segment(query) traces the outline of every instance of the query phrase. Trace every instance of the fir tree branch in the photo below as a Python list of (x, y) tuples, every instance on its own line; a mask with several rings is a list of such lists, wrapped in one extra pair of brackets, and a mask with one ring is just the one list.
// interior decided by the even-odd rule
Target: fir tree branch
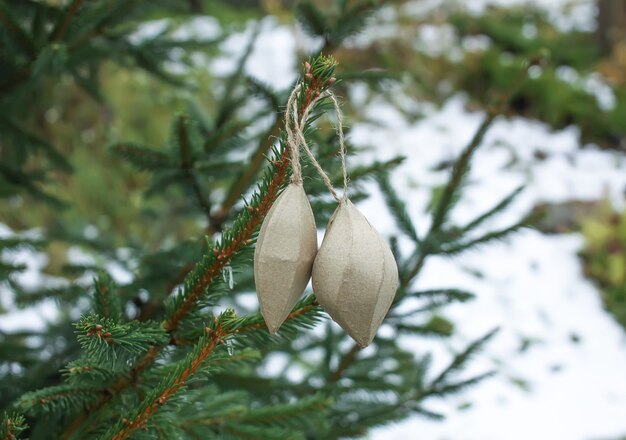
[(209, 225), (212, 223), (211, 208), (201, 189), (192, 169), (193, 164), (191, 158), (191, 146), (185, 118), (182, 116), (178, 118), (176, 125), (176, 131), (180, 150), (181, 162), (181, 167), (184, 174), (200, 208), (204, 213), (207, 219)]
[(355, 359), (361, 348), (358, 344), (353, 344), (352, 348), (343, 356), (336, 370), (333, 371), (329, 377), (328, 381), (332, 383), (337, 382), (342, 376), (344, 372), (351, 364)]
[(194, 272), (200, 271), (191, 287), (175, 310), (165, 322), (164, 325), (168, 332), (172, 332), (177, 329), (181, 321), (194, 307), (206, 289), (230, 262), (236, 253), (246, 245), (250, 243), (254, 233), (271, 207), (278, 195), (281, 187), (286, 181), (288, 172), (289, 156), (285, 150), (282, 157), (274, 162), (275, 172), (259, 202), (255, 206), (249, 205), (239, 218), (243, 224), (242, 228), (234, 233), (230, 240), (223, 240), (221, 245), (215, 246), (214, 255), (206, 268), (197, 267), (197, 271), (192, 272), (187, 278), (194, 278)]
[(14, 440), (18, 438), (19, 434), (25, 430), (28, 426), (25, 421), (25, 419), (22, 415), (14, 414), (9, 415), (5, 412), (0, 420), (0, 440)]
[[(301, 300), (294, 308), (294, 309), (287, 317), (281, 327), (281, 334), (289, 333), (290, 327), (290, 323), (294, 322), (301, 327), (307, 324), (302, 322), (302, 318), (312, 314), (315, 319), (314, 313), (321, 313), (321, 309), (314, 295), (309, 295)], [(260, 313), (257, 313), (240, 319), (236, 333), (239, 335), (247, 335), (255, 332), (262, 331), (267, 329), (264, 319)], [(189, 338), (187, 339), (173, 337), (171, 343), (174, 345), (189, 345), (195, 343), (197, 340)]]
[(283, 113), (281, 112), (276, 118), (273, 125), (263, 137), (259, 145), (249, 160), (249, 165), (241, 175), (237, 177), (233, 184), (230, 188), (219, 210), (216, 214), (210, 227), (208, 232), (211, 234), (217, 232), (221, 227), (231, 209), (240, 198), (245, 189), (249, 187), (250, 183), (266, 160), (266, 155), (268, 151), (272, 146), (282, 127)]
[(153, 393), (143, 402), (138, 411), (129, 418), (124, 418), (120, 424), (109, 431), (113, 433), (106, 433), (101, 439), (119, 440), (123, 440), (127, 438), (136, 430), (145, 427), (150, 417), (156, 413), (170, 398), (174, 396), (203, 365), (205, 360), (213, 353), (218, 344), (222, 343), (228, 334), (219, 324), (215, 329), (207, 329), (208, 333), (207, 338), (199, 343), (199, 350), (196, 350), (188, 363), (189, 365), (180, 372), (175, 372), (174, 377), (170, 384), (160, 393)]
[[(298, 306), (288, 315), (284, 322), (287, 323), (302, 316), (307, 314), (312, 311), (319, 310), (319, 304), (313, 296), (311, 300), (308, 304), (305, 299), (301, 304), (304, 304), (298, 307)], [(258, 322), (254, 323), (254, 322), (248, 324), (238, 329), (238, 333), (243, 333), (261, 330), (265, 329), (266, 327), (265, 321), (261, 318)]]
[(517, 188), (497, 204), (493, 207), (477, 217), (459, 230), (465, 232), (472, 230), (479, 226), (494, 215), (501, 212), (509, 206), (517, 197), (521, 193), (524, 188), (523, 184)]
[[(187, 277), (187, 281), (181, 295), (175, 300), (173, 309), (161, 325), (168, 333), (173, 333), (178, 327), (180, 323), (194, 308), (208, 287), (221, 273), (238, 251), (252, 242), (252, 238), (267, 213), (278, 196), (281, 188), (287, 181), (289, 174), (289, 148), (283, 148), (272, 163), (271, 172), (261, 190), (252, 196), (252, 202), (245, 207), (233, 224), (233, 230), (223, 232), (221, 241)], [(107, 394), (99, 399), (85, 412), (78, 416), (64, 432), (63, 438), (70, 438), (81, 425), (87, 414), (96, 411), (111, 400), (113, 396), (119, 393), (135, 382), (137, 378), (157, 357), (164, 345), (154, 344), (132, 368), (129, 376), (122, 377), (106, 390)], [(305, 98), (300, 105), (303, 112), (335, 81), (330, 81), (336, 62), (330, 57), (319, 57), (311, 61), (313, 77), (303, 80)], [(314, 309), (303, 304), (306, 310), (291, 312), (294, 318)]]
[[(173, 370), (169, 377), (164, 380), (164, 385), (148, 396), (141, 404), (135, 414), (125, 418), (102, 438), (108, 440), (122, 440), (126, 438), (136, 430), (146, 427), (150, 418), (191, 380), (205, 365), (218, 346), (230, 338), (235, 338), (248, 331), (259, 330), (259, 325), (251, 321), (246, 317), (238, 319), (230, 309), (218, 317), (212, 326), (205, 329), (206, 334), (199, 342), (196, 347), (183, 363), (184, 368)], [(316, 302), (303, 301), (304, 306), (297, 309), (290, 315), (290, 319), (294, 319), (316, 308)], [(285, 414), (281, 413), (272, 417), (285, 418)], [(273, 416), (265, 411), (264, 419)], [(220, 364), (219, 360), (214, 359), (213, 364)], [(299, 406), (293, 406), (294, 411), (298, 410)], [(234, 360), (230, 355), (227, 360)]]
[(376, 174), (376, 179), (380, 187), (384, 197), (391, 212), (394, 217), (399, 228), (411, 239), (417, 244), (420, 245), (420, 240), (410, 217), (408, 214), (406, 206), (402, 200), (397, 195), (390, 182), (388, 172)]
[(122, 315), (121, 304), (116, 292), (114, 283), (112, 279), (106, 272), (102, 272), (94, 282), (95, 291), (94, 294), (94, 309), (97, 314), (106, 318), (110, 319), (114, 322), (119, 322)]
[(96, 389), (85, 387), (78, 387), (68, 384), (52, 386), (24, 394), (17, 402), (15, 406), (22, 410), (35, 413), (46, 412), (52, 412), (61, 409), (66, 411), (72, 409), (85, 407), (98, 392)]
[(529, 225), (530, 224), (529, 219), (525, 218), (519, 222), (499, 230), (489, 232), (482, 236), (463, 243), (453, 243), (448, 246), (442, 246), (438, 253), (450, 255), (459, 253), (467, 249), (475, 247), (479, 245), (502, 239), (509, 236), (513, 232), (517, 231)]
[(498, 333), (499, 328), (495, 328), (482, 337), (472, 343), (462, 352), (456, 355), (452, 361), (431, 383), (430, 388), (436, 389), (440, 386), (444, 386), (448, 377), (456, 372), (474, 355), (483, 348), (487, 341), (488, 341)]
[(73, 0), (69, 7), (67, 12), (59, 22), (51, 34), (50, 41), (57, 41), (63, 38), (72, 20), (78, 11), (82, 4), (83, 0)]
[(162, 170), (171, 169), (177, 167), (173, 160), (167, 155), (159, 151), (136, 144), (132, 143), (116, 143), (110, 147), (112, 152), (127, 160), (139, 170)]
[(469, 168), (470, 160), (478, 147), (482, 144), (483, 138), (494, 121), (499, 114), (494, 112), (489, 112), (475, 133), (469, 144), (465, 148), (459, 158), (455, 161), (451, 176), (445, 188), (434, 213), (430, 229), (431, 233), (439, 231), (446, 220), (458, 189), (461, 185), (463, 178), (466, 174)]

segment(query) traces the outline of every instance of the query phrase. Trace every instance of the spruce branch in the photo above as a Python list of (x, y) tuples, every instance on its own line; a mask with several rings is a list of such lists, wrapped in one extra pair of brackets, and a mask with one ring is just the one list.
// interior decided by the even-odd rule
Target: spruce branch
[(119, 322), (122, 316), (122, 312), (120, 300), (116, 290), (115, 283), (109, 274), (105, 272), (101, 272), (96, 280), (94, 280), (94, 297), (93, 304), (95, 313), (114, 322)]
[(471, 140), (454, 164), (452, 172), (434, 212), (430, 230), (432, 234), (440, 230), (447, 218), (456, 199), (456, 195), (469, 169), (470, 160), (477, 149), (481, 145), (485, 135), (492, 124), (499, 114), (491, 111), (486, 117), (478, 128)]
[(109, 382), (116, 372), (107, 366), (99, 364), (87, 356), (85, 356), (67, 364), (61, 371), (61, 372), (69, 384), (78, 386), (82, 385), (87, 386), (87, 385), (100, 387), (103, 382)]
[(495, 372), (493, 371), (488, 371), (488, 372), (480, 374), (464, 380), (458, 382), (442, 384), (434, 387), (426, 393), (420, 394), (419, 397), (423, 399), (427, 395), (433, 395), (439, 397), (444, 397), (448, 395), (457, 393), (460, 391), (477, 384), (484, 380), (494, 376)]
[[(296, 304), (293, 310), (287, 317), (281, 326), (280, 334), (276, 335), (271, 335), (268, 331), (263, 316), (259, 313), (253, 314), (238, 318), (230, 324), (235, 326), (234, 330), (238, 337), (235, 342), (243, 344), (244, 340), (252, 340), (263, 343), (274, 340), (295, 335), (299, 330), (312, 328), (325, 316), (314, 295), (307, 295)], [(176, 345), (188, 345), (196, 342), (191, 338), (187, 339), (173, 337), (172, 342)]]
[[(210, 285), (221, 275), (222, 271), (238, 253), (251, 244), (262, 221), (281, 191), (289, 176), (289, 150), (281, 143), (282, 148), (274, 150), (274, 158), (270, 163), (270, 168), (254, 194), (234, 222), (231, 229), (223, 232), (221, 238), (187, 276), (184, 285), (168, 305), (167, 318), (161, 323), (161, 327), (171, 334), (177, 330), (182, 321), (196, 306)], [(300, 102), (301, 114), (333, 83), (332, 79), (336, 63), (332, 57), (320, 56), (310, 61), (312, 76), (302, 79), (303, 93)], [(154, 344), (148, 350), (132, 368), (129, 376), (124, 376), (107, 389), (105, 394), (90, 406), (88, 412), (94, 412), (111, 400), (111, 398), (131, 385), (143, 371), (151, 365), (166, 344)], [(86, 417), (85, 412), (73, 421), (64, 433), (63, 438), (68, 438), (79, 428)], [(294, 311), (293, 318), (304, 316), (309, 312), (316, 310), (312, 305), (301, 302), (301, 307), (304, 311)], [(257, 322), (250, 326), (261, 324)]]
[(198, 205), (204, 213), (207, 219), (209, 226), (212, 222), (211, 207), (205, 195), (204, 195), (193, 171), (193, 162), (191, 156), (191, 143), (187, 127), (187, 122), (184, 116), (180, 116), (176, 122), (176, 133), (180, 150), (181, 166), (183, 173), (194, 195)]
[[(195, 375), (210, 366), (218, 366), (224, 361), (239, 361), (238, 357), (230, 356), (223, 359), (213, 357), (217, 347), (228, 340), (237, 338), (243, 333), (260, 329), (257, 322), (258, 318), (252, 320), (248, 317), (238, 318), (232, 310), (227, 310), (216, 319), (211, 326), (205, 328), (205, 336), (201, 337), (192, 352), (175, 368), (170, 373), (158, 388), (149, 394), (138, 408), (130, 417), (126, 417), (101, 438), (113, 440), (121, 440), (126, 438), (137, 429), (145, 428), (149, 420), (161, 407), (192, 380)], [(289, 319), (293, 320), (313, 310), (315, 306), (311, 300), (303, 302), (303, 306), (294, 310)], [(248, 360), (250, 356), (244, 356), (243, 360)], [(284, 417), (282, 414), (274, 417)]]
[(150, 148), (133, 143), (124, 142), (126, 143), (117, 143), (111, 146), (110, 148), (113, 153), (125, 159), (138, 169), (141, 170), (163, 170), (175, 168), (176, 164), (168, 155)]
[(28, 428), (25, 419), (22, 415), (16, 414), (9, 414), (5, 412), (0, 420), (0, 440), (16, 440), (22, 431)]
[(456, 355), (455, 356), (452, 361), (430, 384), (430, 388), (434, 389), (445, 384), (447, 379), (452, 375), (460, 370), (467, 362), (472, 357), (480, 351), (490, 339), (494, 337), (498, 332), (500, 328), (495, 328), (482, 337), (473, 342), (464, 350)]
[(501, 240), (513, 233), (527, 226), (531, 223), (528, 218), (525, 218), (514, 224), (499, 230), (489, 232), (480, 237), (461, 243), (452, 243), (449, 245), (442, 245), (440, 249), (436, 252), (450, 255), (456, 254), (477, 246), (489, 243), (494, 241)]
[(98, 392), (98, 390), (90, 387), (82, 387), (69, 384), (52, 386), (24, 394), (16, 401), (16, 407), (23, 411), (35, 414), (49, 412), (55, 412), (62, 411), (67, 412), (82, 408), (89, 404)]
[(50, 41), (57, 41), (62, 39), (66, 32), (72, 20), (77, 13), (81, 6), (83, 0), (73, 0), (68, 9), (66, 14), (62, 15), (55, 28), (52, 32), (50, 37)]
[(230, 188), (219, 210), (214, 217), (214, 221), (209, 229), (209, 233), (214, 233), (218, 231), (232, 208), (239, 200), (241, 196), (249, 186), (251, 181), (257, 174), (262, 165), (266, 162), (266, 155), (273, 145), (282, 127), (283, 115), (282, 113), (276, 117), (273, 125), (263, 137), (256, 149), (249, 160), (249, 164), (243, 172), (235, 180), (233, 184)]
[(129, 437), (135, 430), (144, 428), (150, 419), (159, 409), (163, 405), (184, 387), (203, 365), (205, 361), (215, 350), (217, 346), (223, 342), (228, 333), (218, 321), (215, 328), (206, 328), (207, 336), (200, 339), (193, 352), (189, 354), (183, 363), (184, 367), (177, 369), (168, 376), (160, 387), (149, 395), (136, 410), (128, 417), (124, 418), (102, 436), (101, 440), (123, 440)]
[(338, 366), (330, 375), (328, 381), (332, 383), (337, 382), (342, 376), (344, 372), (352, 363), (355, 359), (361, 348), (358, 344), (353, 344), (352, 348), (348, 352), (344, 354), (340, 361)]
[(95, 314), (89, 314), (75, 324), (78, 334), (77, 338), (83, 350), (97, 363), (110, 363), (114, 365), (126, 365), (128, 360), (145, 353), (150, 346), (167, 344), (169, 337), (161, 326), (155, 322), (147, 322), (131, 321), (127, 323), (116, 322), (111, 319), (102, 317)]
[(470, 231), (483, 224), (487, 220), (491, 218), (498, 213), (504, 211), (517, 197), (523, 190), (524, 186), (522, 185), (517, 188), (493, 207), (477, 217), (469, 223), (460, 229), (460, 231), (465, 232)]
[(389, 176), (387, 172), (376, 174), (376, 179), (380, 187), (384, 197), (391, 212), (394, 217), (399, 228), (411, 239), (417, 244), (420, 245), (420, 240), (410, 217), (408, 214), (405, 203), (399, 198), (396, 192), (393, 188), (389, 179)]

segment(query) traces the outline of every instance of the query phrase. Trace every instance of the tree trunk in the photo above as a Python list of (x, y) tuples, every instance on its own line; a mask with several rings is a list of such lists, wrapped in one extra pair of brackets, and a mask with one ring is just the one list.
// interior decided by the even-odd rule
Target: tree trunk
[(597, 35), (600, 48), (604, 54), (610, 54), (618, 41), (626, 39), (626, 0), (598, 0), (598, 8)]

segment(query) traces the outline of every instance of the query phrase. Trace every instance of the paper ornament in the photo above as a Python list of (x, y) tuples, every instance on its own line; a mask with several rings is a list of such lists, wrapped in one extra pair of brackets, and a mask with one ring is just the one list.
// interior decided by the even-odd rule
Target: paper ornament
[(254, 255), (254, 273), (257, 295), (259, 299), (261, 312), (271, 334), (275, 334), (287, 317), (304, 291), (311, 277), (312, 267), (317, 250), (317, 235), (315, 221), (310, 204), (301, 184), (292, 182), (277, 199), (263, 221), (259, 234)]
[(357, 208), (348, 199), (343, 199), (330, 220), (320, 249), (314, 262), (312, 276), (313, 288), (318, 301), (334, 320), (363, 348), (370, 344), (389, 309), (395, 296), (398, 285), (398, 272), (396, 262), (388, 245)]

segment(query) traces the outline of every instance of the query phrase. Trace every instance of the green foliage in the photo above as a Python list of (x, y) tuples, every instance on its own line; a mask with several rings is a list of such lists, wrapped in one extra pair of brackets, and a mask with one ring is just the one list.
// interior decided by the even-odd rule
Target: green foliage
[(268, 405), (261, 407), (251, 407), (248, 396), (240, 392), (221, 392), (215, 387), (207, 387), (203, 393), (190, 393), (189, 399), (182, 408), (181, 429), (190, 435), (207, 436), (207, 427), (211, 434), (208, 438), (216, 437), (234, 439), (247, 438), (251, 435), (260, 435), (264, 438), (271, 439), (301, 439), (306, 438), (307, 434), (316, 432), (326, 425), (325, 420), (332, 405), (332, 401), (320, 394), (303, 398), (291, 403)]
[(21, 190), (38, 200), (59, 203), (58, 199), (42, 188), (50, 180), (49, 173), (53, 170), (68, 172), (72, 168), (59, 148), (44, 138), (41, 124), (32, 118), (33, 110), (29, 96), (40, 96), (44, 98), (40, 104), (45, 110), (51, 85), (61, 80), (72, 81), (87, 94), (98, 100), (103, 100), (98, 76), (104, 63), (112, 61), (121, 66), (132, 66), (143, 69), (165, 81), (176, 84), (182, 82), (166, 70), (164, 62), (172, 48), (197, 49), (215, 42), (173, 39), (166, 31), (139, 41), (133, 35), (139, 24), (160, 11), (183, 13), (178, 2), (165, 0), (158, 2), (140, 1), (130, 2), (122, 0), (108, 1), (74, 1), (62, 3), (12, 2), (10, 6), (4, 1), (0, 3), (0, 66), (3, 74), (0, 80), (0, 130), (3, 147), (1, 151), (0, 184), (13, 186), (13, 192), (0, 194), (5, 197), (14, 195), (14, 191)]
[(19, 398), (15, 405), (20, 410), (34, 414), (49, 413), (63, 413), (67, 415), (76, 413), (87, 405), (96, 394), (96, 390), (86, 387), (80, 387), (69, 384), (65, 384), (41, 389), (36, 391), (25, 394)]
[(360, 0), (354, 1), (342, 0), (334, 3), (335, 8), (331, 15), (324, 12), (312, 1), (303, 1), (298, 3), (296, 9), (296, 15), (300, 22), (311, 35), (324, 38), (324, 47), (330, 48), (339, 46), (342, 41), (348, 37), (362, 30), (370, 14), (374, 12), (379, 2), (375, 0)]
[(21, 433), (28, 427), (23, 416), (16, 414), (10, 414), (10, 415), (5, 412), (0, 420), (0, 439), (5, 440), (11, 440), (19, 438)]
[(114, 323), (120, 322), (122, 318), (122, 314), (121, 305), (118, 293), (117, 294), (115, 283), (109, 274), (103, 271), (94, 282), (93, 310), (95, 314), (110, 320)]
[(585, 238), (585, 246), (581, 253), (584, 264), (585, 274), (599, 285), (605, 308), (614, 315), (617, 321), (626, 329), (626, 212), (615, 212), (607, 202), (593, 215), (586, 216), (582, 220), (582, 231)]
[[(469, 92), (479, 101), (486, 89), (503, 91), (509, 87), (516, 74), (515, 62), (542, 53), (549, 54), (549, 62), (541, 66), (536, 77), (529, 80), (512, 103), (512, 107), (517, 113), (537, 118), (559, 128), (574, 124), (581, 128), (584, 142), (597, 142), (604, 146), (619, 148), (619, 140), (625, 133), (623, 124), (619, 122), (625, 113), (626, 104), (623, 87), (616, 87), (616, 106), (608, 110), (601, 108), (595, 95), (584, 87), (584, 79), (600, 61), (600, 55), (594, 33), (585, 32), (559, 32), (543, 13), (537, 11), (501, 9), (493, 9), (490, 13), (479, 17), (462, 14), (452, 14), (450, 20), (461, 37), (481, 35), (487, 37), (491, 43), (488, 49), (466, 55), (461, 68), (455, 71), (458, 76), (458, 87)], [(569, 68), (572, 79), (567, 80), (558, 72)]]
[(545, 11), (528, 8), (493, 8), (488, 14), (478, 16), (459, 13), (455, 13), (450, 16), (450, 21), (461, 35), (485, 35), (505, 53), (528, 55), (536, 54), (542, 51), (547, 51), (556, 65), (566, 65), (586, 72), (599, 58), (599, 50), (590, 33), (577, 31), (565, 32), (559, 32), (548, 18)]
[(131, 360), (144, 353), (150, 345), (160, 345), (168, 341), (167, 333), (155, 322), (145, 322), (131, 321), (127, 323), (116, 323), (111, 319), (98, 316), (93, 313), (80, 319), (75, 325), (78, 341), (87, 356), (97, 365), (108, 366), (115, 369), (128, 364)]

